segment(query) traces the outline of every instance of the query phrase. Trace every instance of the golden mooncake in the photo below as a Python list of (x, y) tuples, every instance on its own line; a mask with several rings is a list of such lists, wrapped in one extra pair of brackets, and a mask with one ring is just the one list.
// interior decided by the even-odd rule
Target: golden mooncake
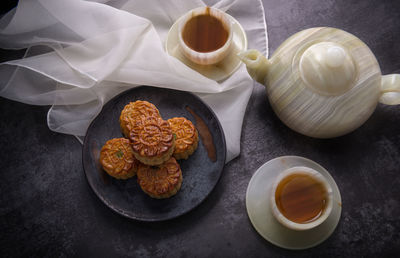
[(182, 172), (178, 163), (175, 158), (171, 157), (171, 158), (161, 165), (157, 167), (140, 164), (137, 173), (138, 179), (137, 179), (140, 186), (144, 192), (153, 198), (161, 199), (170, 197), (176, 194), (181, 187), (182, 181)]
[(197, 130), (191, 121), (183, 117), (175, 117), (168, 120), (171, 127), (172, 131), (176, 136), (175, 143), (175, 147), (173, 155), (176, 159), (187, 159), (197, 148), (199, 139)]
[(102, 148), (100, 154), (100, 162), (104, 170), (111, 176), (118, 179), (126, 179), (131, 177), (135, 175), (137, 171), (139, 163), (135, 157), (129, 140), (124, 138), (113, 138), (115, 139), (108, 140)]
[(171, 128), (168, 122), (159, 117), (150, 116), (141, 120), (137, 120), (132, 129), (129, 137), (132, 143), (132, 146), (135, 157), (141, 162), (147, 165), (160, 165), (169, 159), (173, 153), (175, 145), (175, 140), (173, 136)]
[(138, 100), (139, 101), (132, 102), (126, 105), (122, 111), (119, 120), (121, 129), (125, 137), (129, 138), (129, 134), (137, 120), (140, 120), (150, 116), (160, 117), (159, 111), (154, 104), (150, 103), (150, 102)]

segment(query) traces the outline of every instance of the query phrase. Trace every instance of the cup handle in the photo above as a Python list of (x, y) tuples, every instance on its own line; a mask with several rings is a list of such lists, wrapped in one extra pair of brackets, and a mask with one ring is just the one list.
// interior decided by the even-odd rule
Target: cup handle
[(381, 83), (381, 95), (379, 101), (380, 103), (388, 105), (399, 105), (400, 103), (400, 74), (389, 74), (391, 75), (386, 75), (382, 76)]

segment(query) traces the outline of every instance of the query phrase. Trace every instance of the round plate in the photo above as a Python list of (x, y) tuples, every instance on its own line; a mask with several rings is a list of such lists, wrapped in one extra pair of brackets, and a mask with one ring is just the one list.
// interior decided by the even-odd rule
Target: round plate
[[(225, 139), (221, 125), (212, 110), (196, 96), (187, 92), (145, 86), (141, 86), (127, 91), (115, 97), (106, 104), (88, 128), (83, 147), (83, 166), (89, 185), (104, 204), (116, 212), (126, 217), (143, 221), (161, 221), (177, 217), (188, 212), (200, 204), (210, 193), (216, 185), (219, 179), (225, 163), (226, 151)], [(105, 142), (109, 139), (123, 137), (120, 129), (119, 118), (121, 112), (125, 105), (136, 100), (145, 100), (155, 104), (164, 120), (174, 117), (182, 116), (192, 121), (195, 126), (197, 120), (185, 109), (188, 105), (206, 124), (211, 132), (215, 147), (217, 158), (215, 162), (211, 161), (200, 137), (198, 148), (187, 160), (178, 160), (183, 174), (183, 181), (181, 189), (176, 195), (166, 199), (153, 199), (143, 192), (137, 182), (136, 177), (125, 180), (120, 180), (110, 177), (103, 170), (99, 162), (99, 153)]]
[(216, 81), (220, 81), (225, 79), (228, 77), (240, 67), (241, 61), (236, 56), (239, 52), (247, 50), (247, 38), (244, 30), (237, 20), (228, 14), (226, 14), (231, 21), (232, 21), (233, 35), (232, 39), (233, 41), (231, 53), (229, 53), (227, 57), (220, 62), (216, 64), (210, 65), (200, 65), (193, 62), (188, 59), (181, 53), (178, 41), (178, 26), (179, 22), (183, 19), (183, 16), (180, 18), (173, 24), (168, 33), (166, 43), (166, 52), (170, 55), (175, 57), (188, 66), (193, 69), (205, 76)]
[[(334, 180), (331, 176), (328, 171), (318, 164), (308, 159), (296, 156), (284, 156), (270, 160), (259, 168), (252, 177), (248, 186), (246, 196), (246, 206), (249, 218), (254, 227), (261, 236), (273, 244), (286, 249), (306, 249), (317, 245), (327, 239), (333, 232), (339, 221), (341, 213), (341, 198), (339, 190)], [(269, 203), (272, 184), (279, 173), (287, 169), (296, 166), (304, 166), (312, 168), (316, 170), (326, 177), (333, 190), (333, 200), (334, 202), (332, 211), (329, 217), (320, 225), (310, 230), (302, 231), (296, 231), (286, 228), (278, 222), (272, 214)]]

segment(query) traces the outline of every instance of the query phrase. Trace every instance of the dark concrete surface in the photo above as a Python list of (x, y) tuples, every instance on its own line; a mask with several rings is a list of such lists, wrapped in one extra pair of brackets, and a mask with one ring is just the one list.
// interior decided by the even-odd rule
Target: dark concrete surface
[[(256, 85), (247, 109), (243, 128), (241, 144), (241, 156), (226, 165), (218, 185), (205, 202), (188, 214), (174, 220), (161, 223), (140, 223), (121, 217), (113, 212), (99, 201), (87, 184), (82, 167), (81, 144), (71, 136), (51, 132), (46, 125), (47, 107), (31, 106), (0, 98), (0, 257), (67, 257), (71, 256), (90, 257), (113, 257), (117, 256), (150, 257), (233, 257), (335, 256), (356, 257), (367, 256), (376, 257), (399, 256), (400, 247), (400, 107), (378, 106), (371, 118), (360, 128), (351, 134), (331, 140), (312, 139), (295, 133), (282, 124), (274, 114), (267, 101), (263, 86)], [(273, 246), (256, 233), (247, 216), (245, 206), (245, 191), (252, 175), (264, 162), (282, 155), (299, 155), (312, 159), (326, 168), (336, 181), (341, 191), (343, 206), (341, 221), (332, 236), (325, 242), (314, 248), (302, 251), (289, 251)], [(317, 26), (329, 26), (341, 28), (361, 38), (374, 52), (384, 74), (400, 72), (400, 1), (316, 1), (264, 0), (268, 29), (270, 54), (274, 51), (285, 38), (302, 29)]]

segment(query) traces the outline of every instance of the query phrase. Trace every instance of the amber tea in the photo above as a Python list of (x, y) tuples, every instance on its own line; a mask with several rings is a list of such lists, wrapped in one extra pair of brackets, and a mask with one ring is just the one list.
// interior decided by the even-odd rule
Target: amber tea
[(224, 46), (228, 39), (229, 35), (229, 31), (225, 27), (221, 20), (213, 16), (209, 13), (194, 16), (188, 20), (183, 29), (182, 34), (182, 38), (186, 45), (190, 48), (198, 52), (211, 52), (216, 50)]
[(283, 178), (278, 185), (275, 192), (275, 198), (276, 204), (280, 212), (288, 219), (296, 223), (309, 223), (319, 218), (323, 213), (328, 201), (328, 194), (324, 184), (308, 174), (296, 173)]

